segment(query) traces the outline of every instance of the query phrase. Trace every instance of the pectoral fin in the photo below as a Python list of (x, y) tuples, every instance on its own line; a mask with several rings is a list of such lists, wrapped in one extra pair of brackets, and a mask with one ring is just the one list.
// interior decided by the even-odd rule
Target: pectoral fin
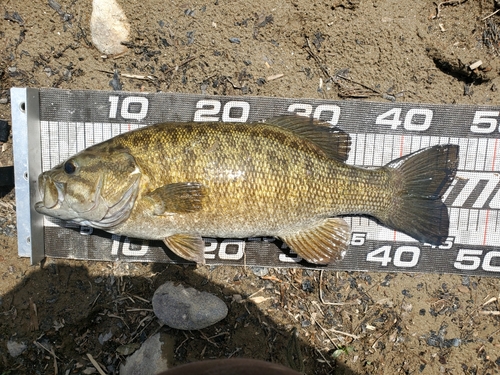
[(329, 218), (320, 222), (315, 226), (301, 230), (295, 233), (280, 236), (284, 242), (300, 256), (308, 262), (316, 264), (328, 264), (343, 258), (347, 249), (350, 237), (350, 225), (341, 218)]
[(171, 250), (177, 255), (187, 260), (193, 261), (200, 264), (205, 264), (204, 252), (205, 246), (203, 239), (199, 236), (192, 235), (186, 234), (176, 234), (166, 238), (163, 240), (167, 247)]
[(202, 184), (191, 182), (185, 182), (181, 183), (173, 183), (160, 187), (146, 195), (146, 198), (153, 201), (153, 205), (152, 210), (155, 215), (162, 215), (168, 213), (184, 213), (195, 212), (201, 210), (204, 196), (204, 188)]

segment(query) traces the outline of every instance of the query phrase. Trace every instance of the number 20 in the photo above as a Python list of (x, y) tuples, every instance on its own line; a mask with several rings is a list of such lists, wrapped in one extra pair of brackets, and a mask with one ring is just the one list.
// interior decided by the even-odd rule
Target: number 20
[[(250, 108), (250, 103), (243, 101), (230, 101), (225, 103), (222, 110), (222, 122), (246, 122), (249, 116)], [(197, 110), (194, 115), (194, 121), (199, 122), (210, 122), (219, 121), (219, 116), (217, 116), (220, 112), (222, 104), (219, 100), (199, 100), (196, 104)]]

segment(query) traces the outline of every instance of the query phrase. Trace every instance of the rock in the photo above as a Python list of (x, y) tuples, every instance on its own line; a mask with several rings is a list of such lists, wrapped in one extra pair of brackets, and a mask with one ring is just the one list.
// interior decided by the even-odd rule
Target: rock
[(124, 12), (116, 0), (93, 0), (93, 7), (90, 24), (93, 45), (102, 53), (112, 55), (120, 54), (126, 52), (127, 47), (120, 43), (128, 40), (130, 31), (130, 25)]
[(9, 340), (7, 343), (7, 347), (9, 354), (13, 357), (17, 357), (21, 354), (26, 350), (27, 346), (25, 343), (20, 343), (13, 340)]
[(217, 297), (207, 292), (201, 292), (191, 288), (186, 288), (181, 285), (176, 285), (169, 281), (159, 287), (155, 292), (152, 302), (155, 315), (163, 322), (167, 325), (173, 328), (185, 330), (196, 330), (205, 328), (218, 322), (227, 316), (228, 309), (225, 303)]
[(103, 333), (99, 334), (98, 339), (99, 343), (102, 345), (106, 342), (113, 337), (113, 333), (111, 331), (104, 334)]
[(172, 362), (173, 358), (174, 344), (175, 340), (167, 335), (158, 333), (149, 338), (141, 345), (140, 349), (135, 352), (127, 358), (125, 363), (120, 365), (120, 375), (154, 375), (166, 370), (168, 367), (168, 362)]
[(120, 355), (127, 356), (131, 354), (141, 347), (141, 345), (136, 343), (129, 343), (131, 344), (126, 344), (119, 346), (116, 350), (116, 352)]
[(269, 269), (270, 268), (266, 267), (252, 266), (254, 267), (250, 267), (251, 271), (257, 276), (262, 277), (268, 274), (269, 273)]

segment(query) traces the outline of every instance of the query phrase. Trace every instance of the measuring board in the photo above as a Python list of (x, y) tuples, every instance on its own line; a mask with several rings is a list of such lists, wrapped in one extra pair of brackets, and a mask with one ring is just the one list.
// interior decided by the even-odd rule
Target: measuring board
[(432, 145), (453, 143), (460, 146), (460, 161), (456, 178), (442, 199), (449, 209), (450, 221), (449, 236), (444, 245), (436, 247), (420, 243), (408, 236), (384, 227), (365, 217), (345, 217), (353, 229), (348, 253), (342, 261), (328, 266), (319, 266), (306, 263), (275, 238), (223, 239), (205, 238), (205, 256), (207, 264), (215, 264), (388, 272), (393, 271), (500, 276), (500, 107), (403, 103), (380, 103), (364, 101), (342, 101), (238, 96), (234, 97), (197, 95), (173, 93), (141, 93), (19, 88), (11, 89), (19, 247), (19, 255), (30, 257), (33, 264), (46, 256), (88, 260), (186, 263), (171, 252), (162, 242), (130, 239), (40, 215), (34, 209), (34, 203), (39, 200), (36, 183), (38, 175), (83, 149), (124, 132), (161, 122), (176, 121), (212, 121), (253, 122), (288, 113), (315, 117), (340, 127), (351, 135), (352, 145), (347, 163), (365, 167), (378, 167), (404, 155)]

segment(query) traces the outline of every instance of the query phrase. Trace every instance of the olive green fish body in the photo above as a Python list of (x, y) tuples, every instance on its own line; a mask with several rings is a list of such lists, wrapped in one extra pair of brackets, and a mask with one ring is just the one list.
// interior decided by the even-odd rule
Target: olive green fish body
[[(210, 235), (247, 237), (251, 235), (275, 233), (317, 218), (365, 211), (366, 205), (365, 198), (359, 194), (368, 176), (375, 175), (372, 171), (352, 167), (328, 158), (309, 144), (301, 144), (293, 134), (280, 129), (269, 131), (269, 125), (257, 124), (252, 127), (240, 124), (210, 123), (201, 125), (195, 124), (167, 124), (149, 129), (152, 134), (142, 133), (130, 134), (144, 137), (138, 145), (136, 136), (131, 143), (126, 138), (119, 140), (130, 150), (143, 174), (149, 178), (142, 184), (137, 204), (141, 208), (133, 210), (130, 219), (165, 220), (165, 225), (160, 225), (159, 230), (176, 232), (181, 231), (197, 232)], [(152, 203), (147, 194), (162, 186), (185, 182), (198, 183), (202, 185), (203, 196), (200, 208), (195, 211), (157, 217), (151, 215)], [(150, 158), (148, 144), (167, 145), (158, 152), (164, 156)], [(383, 181), (375, 180), (371, 186), (382, 185)], [(355, 185), (359, 185), (358, 191), (352, 191)]]
[[(351, 141), (346, 133), (302, 117), (282, 116), (263, 123), (248, 124), (234, 123), (171, 123), (159, 124), (127, 133), (91, 147), (40, 177), (40, 188), (45, 198), (37, 207), (38, 211), (61, 217), (123, 235), (147, 239), (161, 239), (181, 257), (203, 262), (203, 242), (200, 236), (241, 238), (256, 236), (275, 236), (281, 238), (304, 258), (314, 263), (327, 263), (341, 258), (349, 243), (350, 227), (339, 215), (362, 214), (374, 216), (386, 225), (432, 243), (443, 242), (448, 230), (447, 210), (440, 198), (453, 178), (457, 161), (457, 146), (436, 146), (392, 162), (385, 167), (369, 170), (345, 164)], [(407, 210), (421, 217), (408, 222)], [(73, 188), (72, 197), (66, 197), (72, 184), (83, 187)], [(86, 195), (93, 198), (83, 204)]]

